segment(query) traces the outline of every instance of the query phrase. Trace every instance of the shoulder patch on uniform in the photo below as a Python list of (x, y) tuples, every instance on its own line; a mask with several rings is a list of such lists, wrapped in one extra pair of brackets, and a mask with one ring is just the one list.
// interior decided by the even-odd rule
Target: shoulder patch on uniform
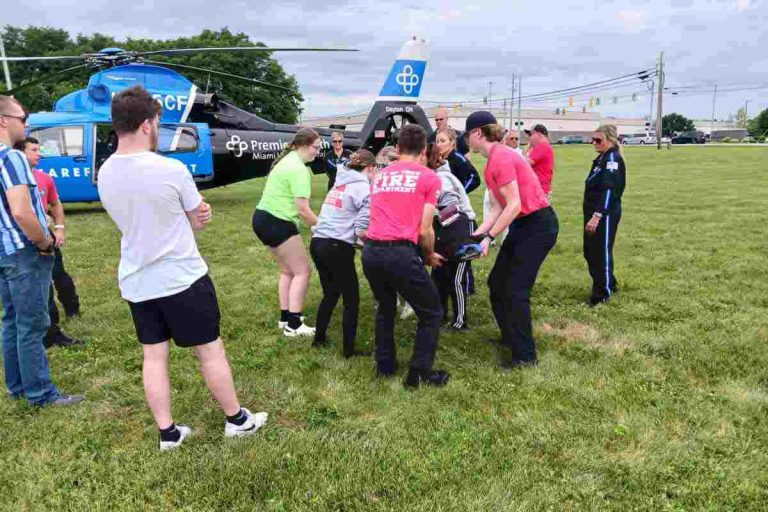
[(612, 162), (607, 162), (606, 167), (607, 169), (612, 171), (614, 170), (618, 170), (619, 166), (619, 164), (618, 162), (610, 161)]

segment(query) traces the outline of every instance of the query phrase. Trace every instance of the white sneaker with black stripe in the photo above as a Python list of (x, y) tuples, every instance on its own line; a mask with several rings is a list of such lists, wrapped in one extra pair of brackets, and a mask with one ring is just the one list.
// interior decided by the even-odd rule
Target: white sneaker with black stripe
[(308, 326), (302, 322), (300, 326), (295, 329), (293, 329), (287, 325), (284, 327), (283, 332), (284, 336), (288, 337), (311, 336), (315, 336), (315, 328)]
[(253, 434), (266, 424), (268, 417), (268, 413), (266, 412), (251, 413), (248, 409), (242, 408), (243, 413), (247, 416), (246, 422), (241, 425), (236, 425), (228, 421), (226, 422), (224, 434), (226, 438), (239, 437), (245, 437)]
[(160, 441), (159, 446), (160, 451), (166, 451), (175, 449), (179, 447), (184, 442), (185, 438), (192, 434), (192, 430), (189, 426), (183, 425), (177, 425), (176, 427), (180, 434), (180, 438), (176, 441)]

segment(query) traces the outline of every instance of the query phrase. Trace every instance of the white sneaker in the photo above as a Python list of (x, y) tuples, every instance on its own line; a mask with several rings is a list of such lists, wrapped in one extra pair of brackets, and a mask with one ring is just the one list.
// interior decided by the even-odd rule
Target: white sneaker
[(414, 311), (412, 307), (406, 301), (405, 304), (402, 310), (400, 315), (400, 319), (402, 320), (406, 319), (414, 314)]
[(239, 437), (244, 437), (254, 434), (259, 429), (266, 424), (268, 417), (268, 412), (259, 412), (254, 414), (246, 408), (242, 408), (242, 411), (246, 414), (247, 418), (246, 422), (242, 425), (236, 425), (227, 421), (225, 425), (225, 430), (224, 434), (226, 438)]
[(290, 328), (287, 324), (284, 328), (283, 331), (284, 336), (288, 337), (309, 336), (314, 336), (315, 332), (315, 328), (307, 326), (306, 324), (302, 323), (298, 328), (294, 329)]
[[(287, 327), (288, 323), (287, 321), (278, 321), (278, 328), (282, 330), (283, 329), (286, 327)], [(301, 316), (300, 319), (302, 322), (303, 323), (305, 319), (305, 316)]]
[(160, 451), (166, 451), (175, 449), (179, 447), (188, 436), (192, 434), (192, 430), (189, 426), (183, 425), (177, 425), (177, 429), (180, 431), (181, 435), (177, 441), (160, 441), (159, 445)]

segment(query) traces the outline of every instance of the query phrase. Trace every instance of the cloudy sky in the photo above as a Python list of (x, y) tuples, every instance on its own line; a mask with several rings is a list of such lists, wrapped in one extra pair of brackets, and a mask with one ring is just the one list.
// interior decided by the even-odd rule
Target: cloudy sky
[[(473, 2), (451, 0), (366, 2), (362, 0), (254, 2), (231, 0), (201, 3), (177, 0), (134, 0), (129, 10), (115, 12), (115, 2), (80, 0), (76, 9), (69, 0), (45, 0), (38, 2), (5, 1), (2, 24), (57, 26), (74, 33), (102, 32), (119, 38), (136, 37), (168, 38), (199, 33), (202, 29), (227, 27), (270, 45), (355, 47), (362, 51), (354, 54), (277, 54), (277, 58), (290, 73), (295, 74), (305, 97), (305, 117), (350, 112), (368, 106), (374, 100), (402, 43), (413, 35), (430, 42), (431, 54), (421, 94), (422, 100), (445, 102), (482, 98), (490, 92), (493, 98), (509, 97), (512, 73), (522, 73), (523, 95), (551, 91), (596, 82), (654, 67), (660, 51), (665, 51), (667, 87), (681, 87), (679, 95), (665, 94), (665, 112), (677, 111), (694, 118), (709, 119), (712, 114), (713, 86), (717, 83), (716, 118), (725, 118), (747, 102), (751, 115), (768, 106), (768, 0), (635, 0), (631, 2), (556, 2), (516, 0)], [(650, 105), (646, 86), (639, 82), (592, 95), (601, 97), (601, 112), (610, 115), (647, 115)], [(543, 103), (523, 102), (523, 106), (554, 108), (568, 104), (567, 97)], [(586, 104), (588, 97), (575, 97), (574, 105)]]

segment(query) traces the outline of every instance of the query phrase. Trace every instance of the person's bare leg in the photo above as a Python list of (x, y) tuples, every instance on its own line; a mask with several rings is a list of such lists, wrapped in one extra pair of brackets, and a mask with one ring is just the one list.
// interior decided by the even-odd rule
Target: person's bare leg
[(213, 342), (194, 347), (195, 353), (200, 362), (201, 372), (208, 388), (227, 416), (232, 416), (240, 412), (240, 406), (234, 386), (232, 375), (222, 340), (220, 338)]
[(271, 251), (275, 257), (280, 268), (279, 289), (279, 302), (281, 310), (289, 310), (289, 301), (290, 289), (293, 276), (288, 268), (282, 262), (277, 248), (270, 248)]
[(168, 428), (173, 423), (170, 406), (170, 386), (168, 369), (169, 357), (169, 342), (165, 341), (159, 344), (143, 345), (143, 379), (145, 394), (148, 405), (157, 424), (160, 429)]
[(275, 253), (282, 268), (286, 268), (293, 276), (291, 281), (289, 293), (289, 311), (294, 312), (298, 312), (302, 311), (310, 277), (311, 269), (307, 252), (300, 237), (295, 235), (276, 248)]

